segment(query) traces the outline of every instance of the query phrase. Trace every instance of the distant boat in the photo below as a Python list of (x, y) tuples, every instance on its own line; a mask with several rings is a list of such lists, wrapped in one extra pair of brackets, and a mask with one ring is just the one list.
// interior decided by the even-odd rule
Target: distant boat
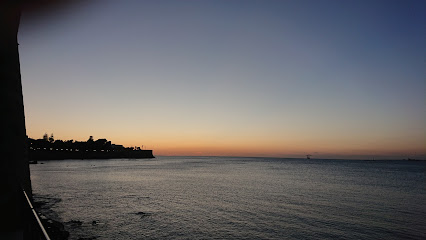
[(312, 154), (311, 156), (311, 154), (308, 154), (306, 155), (307, 159), (311, 159)]

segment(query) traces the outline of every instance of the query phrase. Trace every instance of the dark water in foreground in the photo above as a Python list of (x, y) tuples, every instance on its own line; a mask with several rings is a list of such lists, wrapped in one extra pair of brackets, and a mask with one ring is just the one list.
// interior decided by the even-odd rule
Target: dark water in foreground
[(391, 161), (318, 160), (255, 158), (190, 157), (159, 157), (152, 160), (75, 160), (53, 161), (31, 166), (31, 177), (36, 200), (48, 201), (70, 234), (70, 239), (95, 237), (99, 239), (334, 239), (426, 239), (426, 205), (425, 182), (426, 162)]

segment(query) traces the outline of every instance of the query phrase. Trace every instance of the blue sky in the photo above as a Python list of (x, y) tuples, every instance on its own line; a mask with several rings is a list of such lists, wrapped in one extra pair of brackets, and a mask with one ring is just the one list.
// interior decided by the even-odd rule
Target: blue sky
[(131, 146), (145, 145), (164, 155), (247, 155), (295, 157), (310, 153), (323, 157), (373, 157), (400, 158), (426, 155), (426, 91), (424, 58), (426, 37), (425, 19), (426, 5), (424, 1), (95, 1), (89, 4), (74, 6), (36, 17), (24, 14), (19, 35), (23, 86), (28, 136), (37, 138), (52, 131), (58, 138), (84, 140), (90, 135)]

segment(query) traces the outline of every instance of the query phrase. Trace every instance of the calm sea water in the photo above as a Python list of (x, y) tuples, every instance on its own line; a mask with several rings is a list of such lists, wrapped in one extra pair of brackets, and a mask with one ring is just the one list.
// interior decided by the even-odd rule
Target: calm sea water
[(70, 239), (88, 238), (107, 239), (337, 239), (426, 239), (426, 225), (425, 162), (407, 161), (308, 160), (259, 158), (199, 157), (159, 157), (151, 160), (83, 160), (47, 161), (43, 164), (31, 165), (31, 177), (36, 200), (47, 201), (70, 233)]

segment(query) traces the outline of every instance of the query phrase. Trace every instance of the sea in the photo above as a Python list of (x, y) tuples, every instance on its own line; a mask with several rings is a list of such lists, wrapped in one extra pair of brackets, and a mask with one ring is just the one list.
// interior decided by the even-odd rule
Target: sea
[(71, 160), (43, 161), (31, 166), (31, 178), (35, 201), (43, 202), (49, 206), (48, 216), (57, 218), (70, 233), (69, 239), (233, 239), (426, 239), (426, 200), (425, 183), (426, 161), (421, 161), (296, 159), (274, 158), (218, 157), (158, 157), (153, 159)]

